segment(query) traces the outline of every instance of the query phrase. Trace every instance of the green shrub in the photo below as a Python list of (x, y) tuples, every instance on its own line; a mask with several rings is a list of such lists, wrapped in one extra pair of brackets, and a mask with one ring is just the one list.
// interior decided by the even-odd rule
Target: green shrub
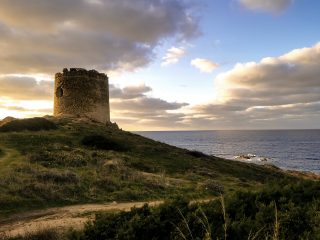
[(129, 212), (98, 214), (95, 221), (91, 224), (87, 225), (84, 231), (84, 239), (88, 240), (91, 239), (138, 239), (142, 240), (159, 239), (170, 239), (171, 236), (175, 229), (175, 225), (178, 225), (181, 220), (179, 211), (186, 214), (188, 202), (182, 199), (180, 199), (171, 203), (167, 203), (160, 206), (159, 208), (153, 209), (146, 205), (141, 208), (132, 208), (130, 212)]
[(51, 167), (56, 167), (60, 166), (65, 167), (78, 167), (87, 166), (89, 162), (91, 160), (90, 156), (87, 156), (85, 152), (81, 151), (73, 150), (75, 151), (63, 151), (57, 152), (41, 151), (37, 152), (27, 155), (28, 160), (32, 163), (38, 163), (42, 165), (43, 166), (53, 168)]
[(75, 173), (69, 172), (62, 172), (62, 173), (55, 171), (43, 171), (45, 172), (40, 172), (36, 174), (36, 178), (40, 181), (45, 182), (52, 182), (60, 184), (61, 183), (77, 183), (79, 182), (79, 178), (78, 177)]
[(213, 180), (210, 179), (206, 181), (204, 185), (205, 189), (206, 189), (215, 193), (222, 194), (224, 193), (224, 189), (223, 185), (222, 185), (219, 183)]
[(4, 124), (0, 127), (0, 132), (19, 132), (27, 130), (31, 131), (52, 130), (57, 128), (56, 124), (44, 118), (36, 117), (38, 118), (23, 119), (19, 119), (13, 120)]
[[(151, 208), (147, 205), (139, 209), (134, 208), (129, 212), (98, 214), (94, 222), (87, 225), (84, 231), (84, 239), (189, 239), (231, 239), (254, 239), (266, 239), (318, 239), (320, 232), (319, 218), (320, 204), (320, 183), (316, 182), (301, 181), (296, 183), (286, 182), (272, 183), (267, 187), (255, 192), (238, 192), (223, 199), (199, 205), (195, 204), (190, 205), (183, 199), (163, 204), (156, 208)], [(279, 238), (274, 238), (274, 231), (278, 230)], [(275, 222), (279, 223), (279, 227), (275, 228)]]
[(128, 147), (124, 146), (117, 141), (113, 139), (109, 138), (104, 137), (106, 136), (98, 135), (88, 135), (90, 136), (86, 136), (81, 140), (82, 145), (89, 147), (92, 147), (96, 149), (105, 150), (124, 151), (128, 149), (126, 148)]
[(15, 191), (19, 196), (27, 198), (35, 198), (40, 199), (46, 201), (58, 201), (62, 199), (63, 195), (62, 195), (57, 191), (60, 189), (59, 186), (51, 184), (39, 182), (37, 183), (33, 182), (22, 187), (24, 188), (19, 188)]
[(108, 192), (113, 192), (121, 189), (119, 181), (114, 180), (110, 177), (103, 177), (105, 178), (101, 178), (96, 181), (95, 184), (99, 189), (102, 189)]
[(199, 158), (205, 158), (210, 156), (202, 152), (194, 150), (190, 150), (192, 151), (187, 151), (187, 155), (188, 154), (194, 157)]

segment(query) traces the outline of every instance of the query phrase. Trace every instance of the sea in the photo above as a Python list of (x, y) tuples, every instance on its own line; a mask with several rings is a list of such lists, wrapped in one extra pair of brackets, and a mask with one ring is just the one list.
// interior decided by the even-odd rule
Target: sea
[(314, 172), (320, 175), (320, 130), (215, 130), (211, 131), (140, 131), (136, 133), (149, 138), (175, 146), (186, 149), (200, 151), (204, 153), (232, 160), (250, 162), (258, 164), (272, 164), (283, 169)]

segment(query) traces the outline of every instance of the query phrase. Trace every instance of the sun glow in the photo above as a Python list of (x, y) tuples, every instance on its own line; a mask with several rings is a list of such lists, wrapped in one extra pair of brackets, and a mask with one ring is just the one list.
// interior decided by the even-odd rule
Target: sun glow
[(24, 101), (20, 101), (8, 99), (1, 99), (0, 106), (0, 119), (2, 119), (8, 116), (14, 117), (17, 118), (25, 118), (39, 116), (48, 115), (52, 114), (52, 110), (53, 102), (51, 101), (40, 101), (36, 100)]

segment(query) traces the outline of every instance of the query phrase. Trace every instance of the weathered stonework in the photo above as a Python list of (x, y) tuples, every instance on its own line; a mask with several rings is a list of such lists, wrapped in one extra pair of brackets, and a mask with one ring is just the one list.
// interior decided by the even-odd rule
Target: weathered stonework
[(82, 118), (87, 118), (102, 123), (106, 124), (110, 122), (109, 92), (108, 78), (105, 74), (97, 72), (96, 70), (87, 70), (80, 68), (70, 68), (70, 70), (65, 68), (62, 73), (56, 73), (55, 78), (54, 110), (54, 116), (70, 116)]

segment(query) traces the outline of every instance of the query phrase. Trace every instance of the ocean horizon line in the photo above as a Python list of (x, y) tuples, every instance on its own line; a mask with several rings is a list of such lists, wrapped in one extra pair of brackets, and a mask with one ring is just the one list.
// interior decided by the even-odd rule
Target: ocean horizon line
[(197, 129), (191, 130), (134, 130), (129, 132), (200, 132), (217, 131), (312, 131), (316, 130), (316, 131), (320, 130), (320, 128), (311, 128), (287, 129), (282, 129), (278, 128), (280, 129), (217, 129), (199, 130), (195, 130)]

